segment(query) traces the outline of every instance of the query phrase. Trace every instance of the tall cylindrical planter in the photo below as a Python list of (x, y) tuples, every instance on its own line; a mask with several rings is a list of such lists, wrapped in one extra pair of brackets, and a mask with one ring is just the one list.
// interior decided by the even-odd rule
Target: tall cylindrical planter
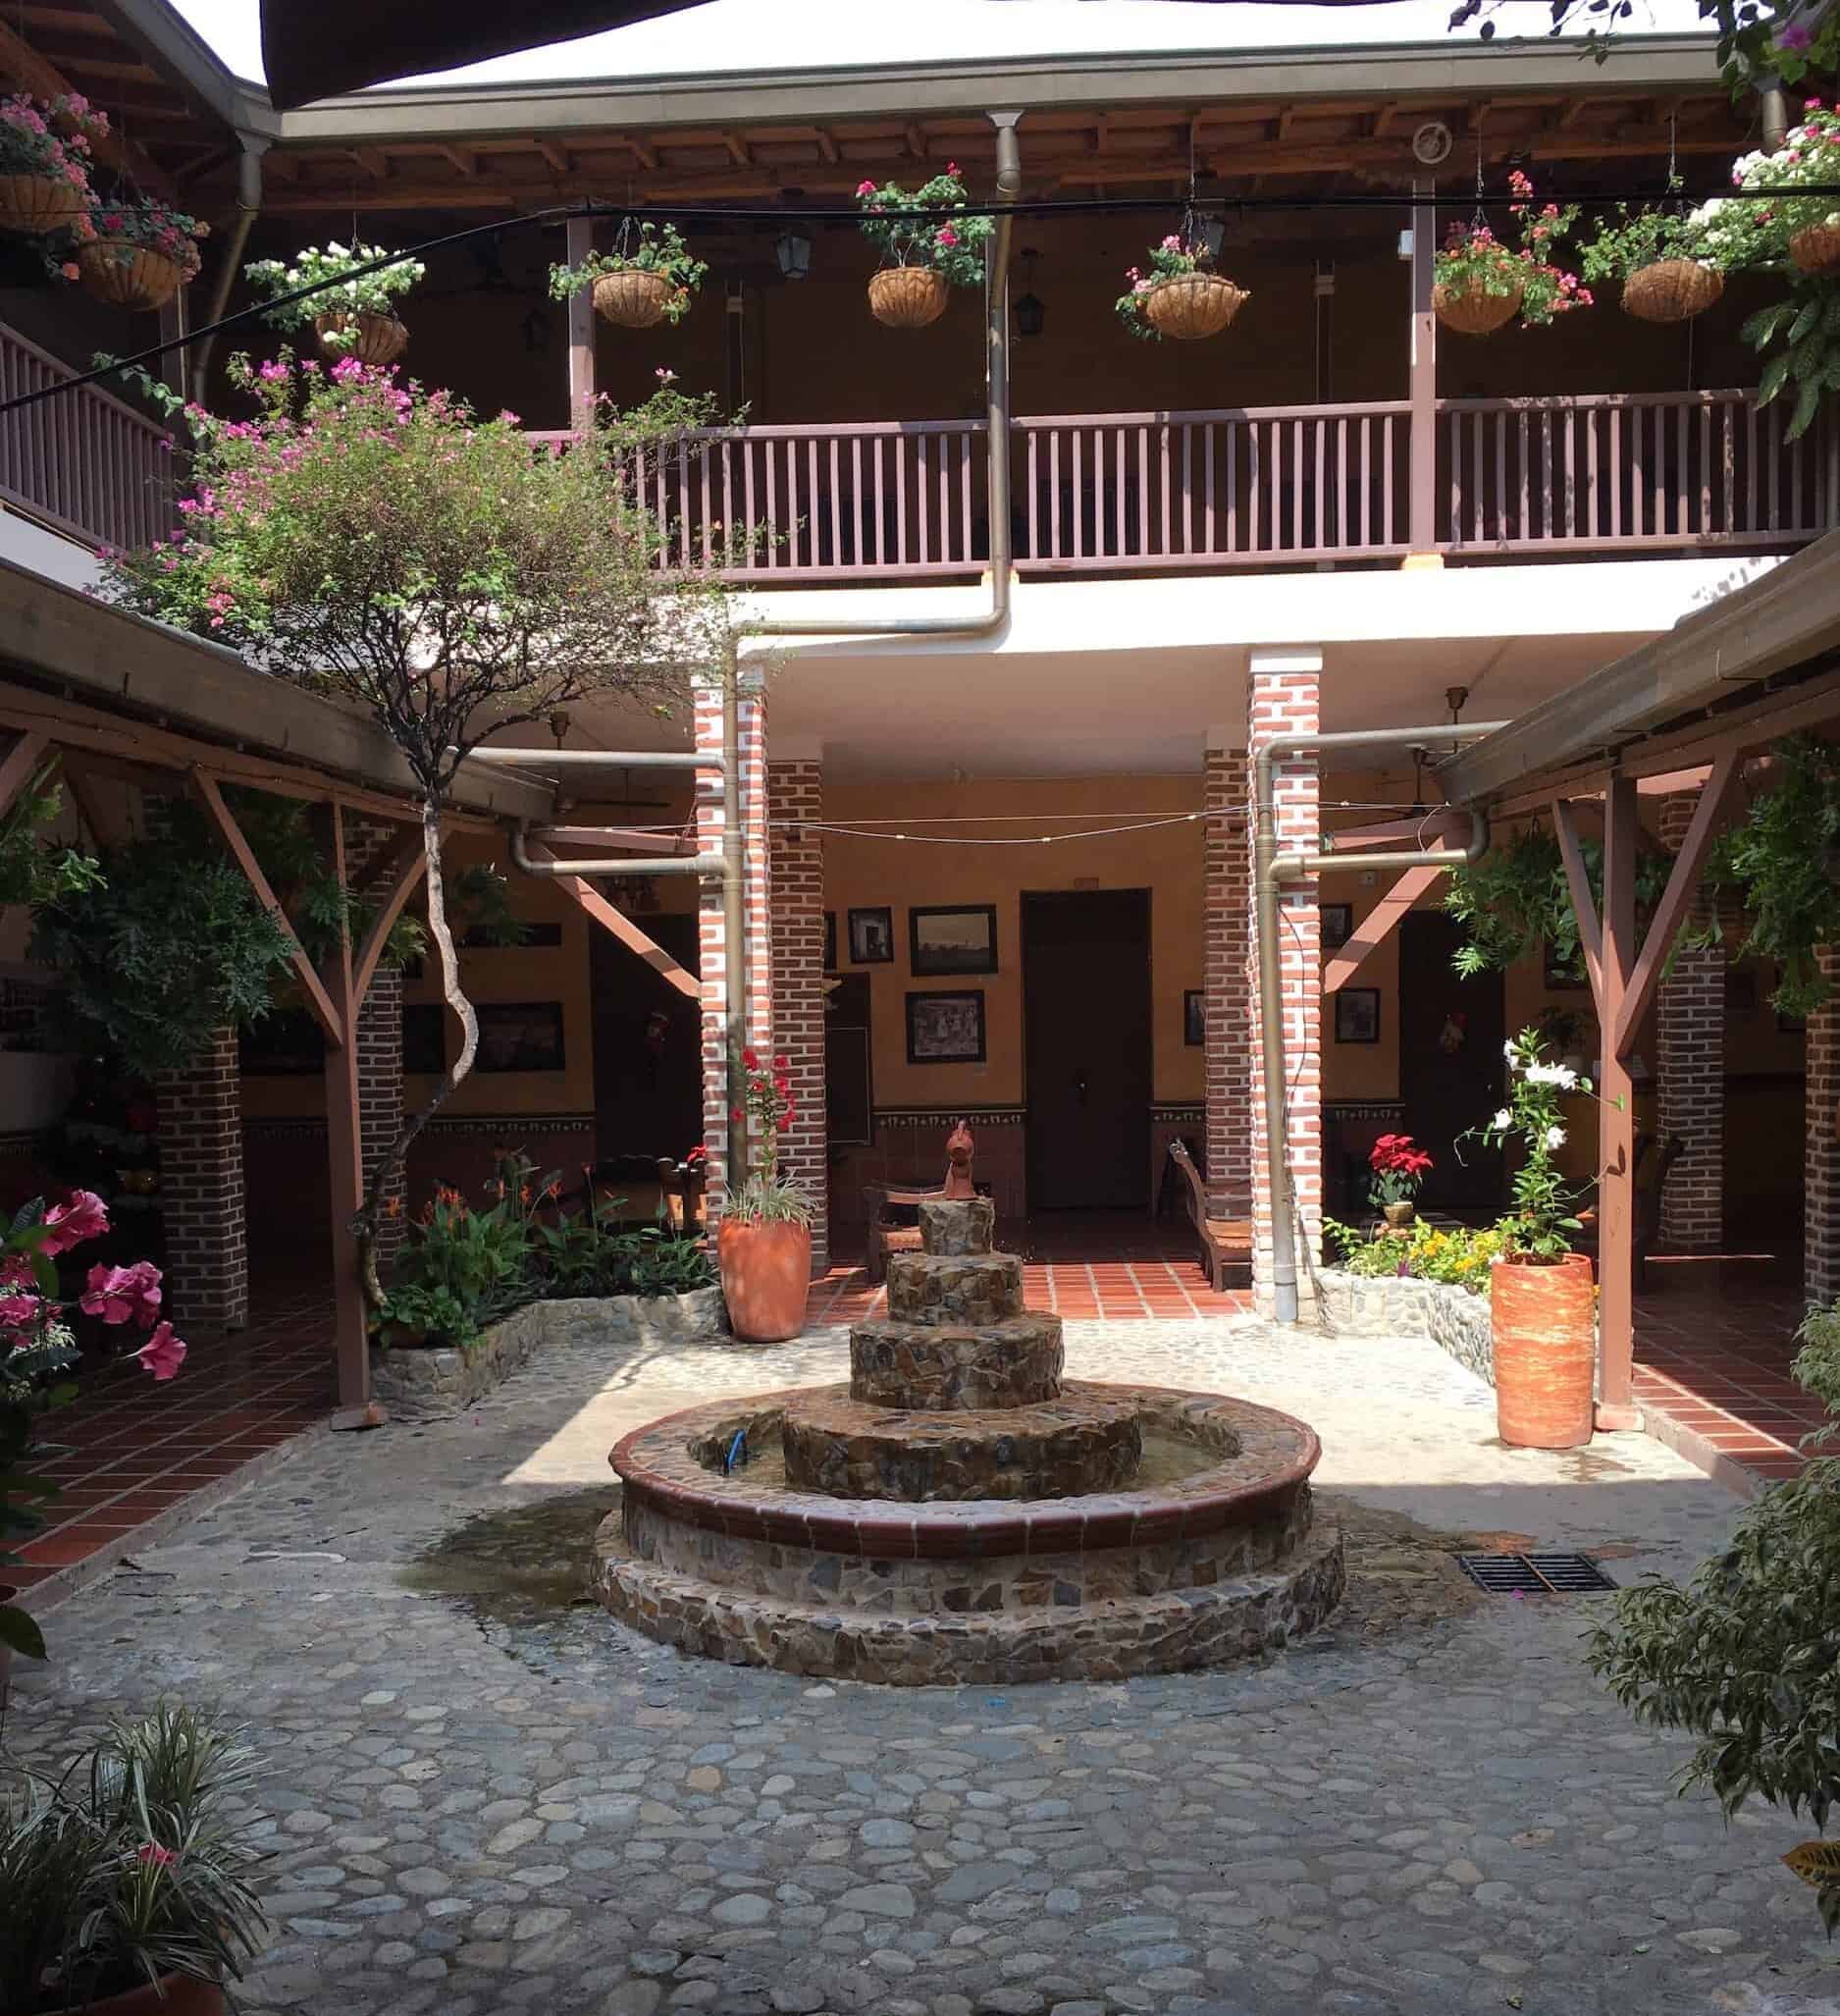
[(1499, 1437), (1509, 1446), (1563, 1450), (1587, 1444), (1592, 1438), (1596, 1341), (1594, 1270), (1588, 1255), (1570, 1254), (1551, 1264), (1510, 1258), (1496, 1262), (1491, 1273), (1491, 1320)]
[(745, 1220), (723, 1217), (717, 1230), (717, 1256), (723, 1294), (734, 1337), (746, 1343), (775, 1343), (795, 1338), (803, 1331), (811, 1273), (812, 1236), (809, 1226), (788, 1220)]
[(75, 2006), (78, 2016), (224, 2016), (227, 2004), (221, 1986), (188, 1976), (167, 1975), (156, 1988), (148, 1984), (100, 2000)]

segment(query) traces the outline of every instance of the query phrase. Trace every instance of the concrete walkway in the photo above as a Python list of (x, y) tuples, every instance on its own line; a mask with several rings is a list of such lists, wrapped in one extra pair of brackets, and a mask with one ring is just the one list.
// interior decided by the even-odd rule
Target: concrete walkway
[(49, 1614), (55, 1667), (21, 1678), (7, 1736), (19, 1752), (54, 1759), (100, 1723), (173, 1693), (247, 1726), (266, 1758), (275, 1943), (243, 1993), (245, 2009), (380, 2013), (875, 2011), (877, 2016), (1228, 2012), (1239, 2016), (1749, 2012), (1751, 2016), (1840, 2016), (1840, 1958), (1821, 1936), (1811, 1894), (1775, 1859), (1809, 1830), (1761, 1808), (1727, 1830), (1709, 1798), (1673, 1796), (1684, 1745), (1634, 1725), (1588, 1676), (1577, 1650), (1595, 1600), (1472, 1599), (1437, 1548), (1453, 1533), (1605, 1553), (1616, 1576), (1684, 1567), (1720, 1543), (1739, 1508), (1726, 1492), (1646, 1436), (1611, 1437), (1568, 1457), (1510, 1452), (1495, 1443), (1492, 1394), (1428, 1342), (1282, 1335), (1245, 1320), (1069, 1325), (1070, 1372), (1228, 1390), (1303, 1414), (1324, 1437), (1320, 1486), (1356, 1538), (1350, 1606), (1335, 1627), (1264, 1668), (1103, 1685), (908, 1692), (831, 1685), (680, 1659), (574, 1602), (576, 1565), (611, 1495), (605, 1451), (625, 1427), (697, 1400), (840, 1376), (847, 1354), (841, 1331), (769, 1352), (555, 1353), (463, 1417), (307, 1441), (292, 1459)]

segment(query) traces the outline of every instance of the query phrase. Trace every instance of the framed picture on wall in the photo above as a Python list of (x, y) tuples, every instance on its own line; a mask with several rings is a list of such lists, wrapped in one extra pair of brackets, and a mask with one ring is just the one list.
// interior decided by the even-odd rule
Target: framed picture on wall
[(910, 1064), (984, 1062), (986, 1054), (985, 994), (982, 989), (934, 992), (909, 992), (906, 996), (907, 1059)]
[(1206, 1034), (1206, 997), (1204, 988), (1184, 990), (1183, 1003), (1183, 1038), (1185, 1046), (1204, 1046)]
[(1321, 947), (1325, 950), (1336, 950), (1345, 945), (1352, 933), (1352, 906), (1348, 903), (1324, 903), (1319, 907)]
[(850, 961), (855, 964), (893, 963), (892, 907), (851, 908), (847, 914)]
[(1380, 1035), (1380, 989), (1376, 987), (1342, 987), (1336, 995), (1335, 1038), (1338, 1043), (1376, 1044)]
[(825, 911), (824, 917), (822, 963), (825, 972), (835, 971), (837, 964), (837, 920), (835, 911)]
[(995, 905), (948, 907), (914, 907), (909, 911), (911, 971), (917, 977), (968, 974), (993, 974), (998, 970)]
[(480, 1032), (476, 1069), (483, 1073), (504, 1073), (564, 1070), (565, 1066), (562, 1006), (558, 1001), (515, 1003), (477, 1003)]

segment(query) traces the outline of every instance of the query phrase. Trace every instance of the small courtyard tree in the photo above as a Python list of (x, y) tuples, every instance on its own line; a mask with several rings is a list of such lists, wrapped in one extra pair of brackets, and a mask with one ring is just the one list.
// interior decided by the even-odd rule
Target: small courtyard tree
[(706, 412), (667, 391), (634, 413), (605, 413), (561, 451), (531, 440), (510, 412), (484, 421), (451, 396), (344, 359), (329, 368), (286, 355), (258, 368), (235, 359), (233, 377), (260, 402), (255, 418), (234, 422), (188, 406), (195, 447), (177, 535), (111, 562), (110, 592), (131, 608), (238, 649), (268, 674), (362, 705), (393, 739), (421, 789), (428, 926), (439, 954), (444, 997), (464, 1031), (455, 1062), (377, 1168), (356, 1225), (368, 1298), (381, 1302), (372, 1250), (380, 1205), (415, 1138), (473, 1067), (478, 1022), (461, 983), (442, 864), (441, 820), (460, 765), (483, 738), (597, 697), (664, 710), (685, 693), (691, 670), (722, 662), (725, 605), (714, 571), (670, 568), (652, 499), (662, 447)]

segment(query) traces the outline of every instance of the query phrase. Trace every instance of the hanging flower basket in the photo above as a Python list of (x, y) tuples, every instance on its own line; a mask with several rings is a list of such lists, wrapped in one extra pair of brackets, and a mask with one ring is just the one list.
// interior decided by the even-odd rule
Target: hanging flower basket
[(928, 326), (943, 314), (948, 298), (948, 284), (944, 275), (933, 268), (899, 266), (880, 270), (869, 278), (867, 292), (870, 311), (877, 321), (891, 328), (915, 329)]
[(1183, 341), (1207, 339), (1224, 331), (1233, 321), (1249, 294), (1220, 274), (1194, 270), (1157, 281), (1139, 297), (1140, 312), (1160, 336)]
[(1433, 289), (1433, 308), (1440, 322), (1456, 333), (1482, 337), (1502, 328), (1518, 314), (1524, 296), (1518, 285), (1505, 293), (1488, 292), (1479, 278), (1472, 278), (1458, 287), (1439, 282)]
[(665, 318), (674, 288), (668, 277), (660, 272), (630, 269), (601, 274), (593, 283), (592, 295), (595, 310), (602, 318), (617, 326), (632, 329), (652, 328)]
[(1792, 262), (1802, 273), (1814, 277), (1832, 277), (1840, 274), (1840, 226), (1823, 223), (1803, 229), (1790, 236), (1788, 247)]
[(336, 310), (316, 316), (314, 324), (321, 348), (330, 355), (352, 357), (366, 366), (383, 367), (394, 362), (405, 350), (409, 333), (403, 321), (389, 312)]
[(88, 209), (87, 191), (67, 179), (35, 174), (0, 174), (0, 229), (27, 236), (49, 236), (70, 228)]
[(155, 310), (174, 298), (183, 278), (180, 262), (163, 253), (127, 239), (99, 239), (82, 243), (76, 252), (82, 286), (94, 298), (111, 305), (137, 310)]
[(1657, 324), (1673, 324), (1692, 319), (1714, 305), (1723, 293), (1724, 282), (1719, 270), (1690, 257), (1673, 257), (1655, 261), (1630, 272), (1623, 286), (1622, 304), (1626, 312), (1639, 319)]

